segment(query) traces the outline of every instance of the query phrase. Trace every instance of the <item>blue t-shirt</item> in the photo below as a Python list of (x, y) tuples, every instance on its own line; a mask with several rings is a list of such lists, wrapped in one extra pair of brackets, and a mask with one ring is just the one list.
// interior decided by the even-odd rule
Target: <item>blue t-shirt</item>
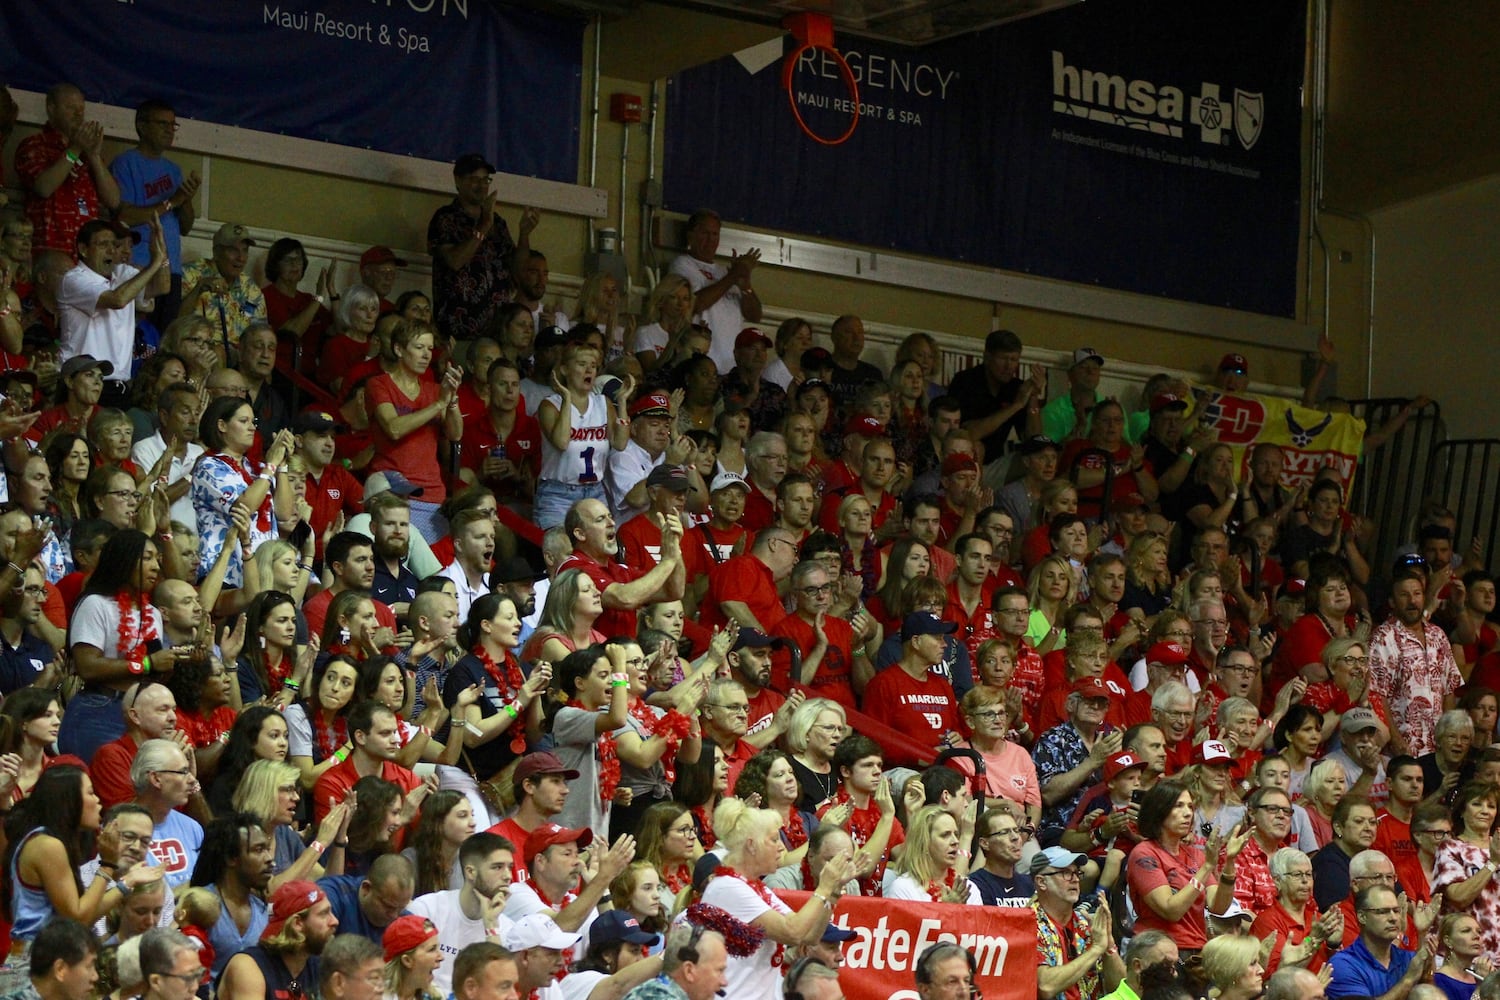
[(13, 648), (0, 636), (0, 694), (8, 695), (34, 683), (48, 664), (56, 658), (50, 646), (28, 630), (23, 630), (19, 644)]
[(385, 926), (376, 927), (369, 922), (359, 904), (359, 889), (364, 880), (363, 875), (340, 875), (321, 878), (317, 883), (327, 896), (334, 915), (338, 921), (339, 934), (350, 933), (360, 935), (378, 944), (382, 943)]
[[(183, 174), (176, 164), (164, 157), (148, 157), (137, 149), (130, 149), (116, 156), (111, 162), (109, 168), (120, 189), (122, 202), (137, 207), (154, 206), (174, 194), (182, 184)], [(180, 225), (175, 212), (169, 211), (162, 214), (159, 219), (165, 240), (171, 274), (180, 275), (182, 271)], [(150, 227), (144, 223), (132, 229), (141, 239), (132, 249), (130, 263), (139, 268), (146, 267), (150, 259)]]
[(203, 843), (203, 828), (197, 821), (176, 810), (171, 810), (163, 821), (155, 826), (152, 845), (148, 858), (163, 867), (167, 884), (173, 890), (188, 885)]

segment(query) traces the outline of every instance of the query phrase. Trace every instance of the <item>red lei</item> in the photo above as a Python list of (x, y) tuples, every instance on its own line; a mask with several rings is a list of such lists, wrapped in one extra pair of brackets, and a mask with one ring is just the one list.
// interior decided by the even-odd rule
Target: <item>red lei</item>
[[(723, 866), (719, 866), (714, 869), (713, 877), (727, 877), (737, 879), (743, 882), (772, 909), (776, 908), (777, 899), (768, 887), (759, 879), (750, 877)], [(784, 947), (781, 943), (777, 943), (771, 960), (772, 968), (778, 968), (783, 965)]]
[(926, 886), (926, 891), (932, 902), (937, 903), (944, 902), (944, 889), (950, 890), (954, 888), (957, 878), (956, 869), (948, 868), (945, 879), (929, 881)]
[[(510, 651), (505, 651), (504, 671), (494, 660), (481, 643), (474, 646), (471, 654), (479, 661), (485, 672), (495, 683), (504, 700), (513, 701), (517, 699), (525, 682), (525, 678), (516, 659)], [(524, 724), (518, 718), (511, 726), (510, 750), (517, 755), (524, 754), (527, 747)]]
[(802, 814), (793, 806), (789, 811), (788, 819), (782, 828), (783, 839), (789, 851), (794, 851), (808, 842), (808, 835)]
[(698, 827), (699, 842), (705, 851), (713, 849), (716, 845), (716, 837), (713, 830), (710, 812), (706, 804), (690, 808), (691, 813), (694, 817)]
[[(213, 456), (223, 462), (240, 475), (247, 489), (255, 482), (256, 477), (249, 471), (249, 459), (239, 460), (223, 452)], [(275, 484), (263, 499), (256, 514), (256, 529), (262, 533), (271, 531), (272, 497)]]
[(120, 619), (117, 631), (117, 656), (122, 659), (140, 664), (148, 654), (148, 645), (158, 638), (155, 622), (144, 604), (137, 606), (135, 599), (124, 592), (115, 596)]
[(663, 883), (667, 886), (674, 896), (678, 895), (691, 884), (692, 878), (691, 868), (684, 863), (679, 865), (673, 870), (661, 872)]
[(273, 697), (282, 690), (286, 681), (290, 678), (293, 665), (293, 658), (283, 653), (277, 663), (273, 666), (268, 652), (263, 652), (263, 659), (271, 686), (270, 690), (266, 692), (266, 697)]
[(629, 704), (629, 714), (639, 722), (647, 738), (660, 737), (666, 741), (666, 749), (660, 760), (664, 770), (664, 780), (669, 786), (675, 781), (675, 758), (682, 741), (690, 734), (691, 720), (674, 709), (667, 710), (665, 714), (658, 716), (643, 699), (632, 697)]
[[(618, 757), (616, 742), (611, 732), (604, 732), (599, 738), (596, 754), (599, 767), (599, 790), (601, 803), (607, 809), (611, 804), (621, 779), (621, 765)], [(568, 702), (568, 707), (596, 714), (597, 710), (588, 709), (575, 699)]]
[(320, 753), (320, 760), (328, 760), (339, 750), (348, 739), (347, 726), (343, 716), (336, 716), (328, 723), (324, 723), (324, 710), (308, 703), (304, 706), (308, 709), (309, 722)]
[[(862, 847), (871, 839), (879, 822), (878, 812), (873, 810), (853, 808), (850, 815), (849, 832), (856, 848)], [(868, 875), (858, 879), (861, 894), (868, 896), (881, 896), (880, 886), (886, 864), (886, 856), (884, 855), (876, 861), (875, 869)], [(833, 797), (830, 809), (845, 802), (850, 802), (852, 807), (852, 800), (846, 788), (841, 785)]]

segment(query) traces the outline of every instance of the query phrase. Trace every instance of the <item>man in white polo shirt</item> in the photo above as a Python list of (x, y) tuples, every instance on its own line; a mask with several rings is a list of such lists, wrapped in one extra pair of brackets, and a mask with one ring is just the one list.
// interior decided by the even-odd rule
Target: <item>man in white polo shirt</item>
[(84, 354), (112, 363), (114, 377), (106, 381), (100, 404), (124, 408), (127, 404), (137, 310), (150, 311), (155, 297), (169, 290), (171, 278), (164, 238), (158, 222), (151, 221), (151, 260), (143, 270), (128, 264), (129, 252), (119, 241), (131, 239), (132, 231), (121, 223), (94, 219), (81, 226), (76, 240), (79, 263), (62, 276), (57, 293), (61, 332), (60, 362)]

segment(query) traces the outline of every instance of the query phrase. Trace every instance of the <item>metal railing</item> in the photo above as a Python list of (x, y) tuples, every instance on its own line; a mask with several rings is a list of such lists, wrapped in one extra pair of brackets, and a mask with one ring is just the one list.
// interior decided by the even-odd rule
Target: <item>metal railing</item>
[(1466, 552), (1471, 538), (1478, 534), (1485, 542), (1484, 560), (1487, 569), (1493, 569), (1493, 546), (1500, 534), (1500, 498), (1496, 489), (1496, 480), (1500, 473), (1500, 439), (1456, 439), (1441, 442), (1434, 450), (1428, 466), (1424, 496), (1441, 502), (1456, 515), (1459, 536), (1454, 539), (1454, 550)]
[[(1405, 424), (1380, 447), (1362, 457), (1348, 506), (1375, 525), (1376, 533), (1368, 553), (1375, 573), (1383, 574), (1396, 547), (1412, 538), (1417, 511), (1433, 489), (1431, 473), (1436, 452), (1446, 435), (1439, 404), (1430, 401), (1412, 412)], [(1365, 420), (1369, 431), (1378, 431), (1413, 401), (1408, 398), (1377, 398), (1351, 401), (1351, 412)]]

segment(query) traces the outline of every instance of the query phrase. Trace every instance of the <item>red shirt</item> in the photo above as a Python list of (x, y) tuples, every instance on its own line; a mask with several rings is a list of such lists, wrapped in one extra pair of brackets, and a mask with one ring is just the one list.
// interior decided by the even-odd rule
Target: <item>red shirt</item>
[(363, 486), (339, 461), (332, 462), (316, 477), (309, 471), (306, 476), (306, 500), (311, 509), (310, 523), (315, 541), (317, 558), (322, 558), (323, 534), (336, 519), (341, 510), (348, 521), (362, 512)]
[[(328, 608), (334, 596), (330, 590), (323, 590), (306, 601), (302, 609), (310, 634), (321, 636), (324, 628)], [(395, 615), (389, 606), (378, 600), (373, 600), (378, 625), (391, 628), (393, 632), (398, 630)], [(268, 696), (274, 692), (265, 692)]]
[(1268, 683), (1264, 687), (1262, 702), (1263, 711), (1272, 704), (1277, 693), (1289, 682), (1299, 675), (1302, 667), (1310, 663), (1321, 663), (1321, 652), (1332, 636), (1327, 626), (1317, 613), (1308, 613), (1297, 619), (1283, 637), (1276, 651)]
[(1180, 949), (1201, 949), (1208, 940), (1204, 906), (1195, 902), (1178, 921), (1167, 921), (1145, 902), (1145, 897), (1157, 888), (1168, 886), (1175, 893), (1183, 889), (1196, 875), (1203, 862), (1203, 850), (1183, 842), (1176, 854), (1168, 853), (1158, 842), (1147, 840), (1138, 844), (1131, 850), (1127, 865), (1127, 878), (1130, 896), (1136, 912), (1136, 930), (1159, 930), (1169, 935)]
[[(317, 380), (331, 389), (336, 382), (341, 388), (346, 384), (344, 380), (354, 373), (368, 357), (371, 346), (370, 342), (356, 340), (341, 332), (323, 343), (315, 368)], [(345, 398), (341, 391), (339, 399)], [(355, 379), (350, 379), (348, 384), (352, 384)]]
[(530, 874), (523, 860), (526, 842), (530, 832), (520, 827), (513, 815), (489, 828), (486, 832), (500, 835), (510, 841), (514, 847), (514, 870), (513, 883), (524, 882)]
[[(261, 288), (265, 303), (267, 320), (274, 330), (282, 330), (289, 320), (302, 313), (314, 299), (314, 295), (299, 290), (292, 296), (286, 296), (272, 283)], [(302, 372), (310, 373), (314, 370), (320, 344), (333, 319), (332, 314), (320, 305), (301, 339)], [(278, 337), (276, 368), (286, 374), (294, 371), (294, 345), (291, 337)]]
[(921, 679), (915, 679), (896, 662), (882, 670), (871, 680), (864, 693), (863, 706), (866, 714), (930, 747), (937, 747), (945, 734), (959, 730), (959, 715), (954, 690), (950, 683), (925, 671)]
[(439, 457), (444, 450), (438, 428), (440, 421), (436, 420), (408, 433), (399, 442), (389, 438), (375, 421), (375, 413), (382, 404), (392, 404), (398, 417), (420, 411), (438, 401), (441, 391), (436, 383), (421, 381), (415, 400), (406, 396), (389, 375), (380, 375), (370, 380), (365, 386), (365, 408), (371, 419), (370, 431), (375, 444), (375, 455), (370, 464), (370, 471), (399, 471), (415, 485), (423, 488), (422, 503), (441, 504), (446, 498), (446, 486), (442, 477)]
[(130, 777), (131, 764), (138, 748), (136, 741), (127, 733), (117, 739), (100, 747), (90, 762), (89, 771), (103, 810), (121, 803), (132, 801), (135, 797), (135, 789)]
[[(839, 490), (831, 490), (824, 495), (818, 519), (819, 526), (824, 530), (838, 534), (842, 533), (838, 520), (838, 509), (845, 497), (853, 493), (863, 495), (863, 491), (857, 483)], [(881, 492), (879, 503), (874, 509), (871, 530), (875, 531), (881, 528), (885, 520), (894, 510), (896, 504), (895, 497), (888, 492)]]
[(200, 711), (190, 714), (185, 712), (180, 708), (176, 708), (177, 728), (186, 734), (195, 750), (207, 747), (217, 742), (233, 728), (237, 713), (228, 705), (221, 705), (206, 716)]
[(744, 767), (753, 756), (758, 752), (756, 748), (741, 738), (736, 743), (732, 751), (727, 754), (719, 747), (718, 754), (725, 759), (728, 769), (728, 788), (732, 792)]
[(746, 498), (740, 523), (749, 531), (758, 532), (770, 526), (776, 519), (774, 492), (769, 496), (747, 479), (750, 489)]
[[(649, 571), (659, 563), (661, 550), (661, 530), (649, 512), (633, 517), (617, 530), (617, 539), (622, 559), (625, 564)], [(707, 574), (711, 566), (706, 552), (701, 545), (692, 544), (691, 538), (685, 537), (680, 546), (686, 581), (694, 581)]]
[(786, 700), (781, 694), (769, 688), (764, 688), (752, 694), (747, 686), (746, 691), (749, 702), (749, 710), (746, 735), (752, 735), (771, 725), (775, 713)]
[(766, 630), (773, 630), (786, 616), (771, 570), (757, 556), (746, 554), (712, 565), (708, 572), (708, 591), (699, 609), (702, 622), (707, 627), (721, 627), (727, 623), (727, 616), (722, 612), (721, 601), (728, 600), (743, 602)]
[[(611, 585), (631, 583), (650, 571), (646, 568), (639, 568), (622, 565), (615, 562), (601, 563), (576, 549), (559, 567), (559, 572), (577, 568), (588, 574), (603, 595)], [(634, 610), (612, 609), (607, 606), (592, 628), (608, 637), (619, 636), (636, 636), (638, 619)]]
[(987, 585), (981, 586), (980, 596), (972, 616), (965, 609), (959, 595), (959, 583), (955, 581), (947, 585), (948, 600), (942, 616), (945, 620), (958, 624), (957, 638), (964, 643), (975, 666), (974, 671), (977, 678), (977, 648), (983, 641), (997, 636), (993, 614), (991, 610), (993, 592)]
[(1417, 846), (1412, 836), (1409, 822), (1400, 821), (1386, 809), (1381, 809), (1377, 816), (1378, 825), (1373, 848), (1384, 853), (1392, 862), (1398, 882), (1412, 901), (1425, 903), (1431, 900), (1431, 890), (1426, 873), (1421, 863)]
[[(1283, 949), (1289, 944), (1300, 944), (1320, 916), (1315, 900), (1309, 898), (1300, 917), (1300, 923), (1277, 902), (1259, 912), (1250, 929), (1250, 935), (1260, 941), (1273, 932), (1276, 938), (1266, 965), (1265, 973), (1268, 977), (1278, 969)], [(1322, 966), (1328, 953), (1326, 948), (1318, 950), (1305, 966), (1309, 972), (1317, 972)]]
[[(317, 780), (314, 791), (314, 807), (315, 821), (321, 823), (334, 803), (343, 801), (360, 777), (355, 767), (353, 756), (330, 768)], [(382, 761), (379, 777), (398, 786), (404, 795), (420, 785), (422, 781), (412, 771), (391, 761)]]
[(539, 473), (541, 460), (541, 430), (537, 419), (518, 407), (510, 432), (502, 441), (488, 410), (483, 408), (472, 420), (466, 416), (460, 450), (460, 464), (473, 473), (477, 480), (495, 489), (502, 502), (521, 494), (521, 481), (517, 479), (503, 480), (482, 478), (481, 471), (484, 461), (494, 449), (503, 445), (506, 458), (518, 467), (526, 469), (534, 480)]
[[(853, 633), (849, 623), (838, 617), (827, 617), (823, 626), (828, 643), (816, 674), (802, 686), (809, 697), (826, 697), (850, 710), (859, 710), (853, 686)], [(787, 638), (806, 654), (815, 644), (814, 627), (798, 614), (791, 614), (784, 617), (771, 631), (772, 635)], [(790, 654), (784, 650), (778, 650), (773, 654), (772, 683), (778, 690), (791, 691)]]
[[(1123, 443), (1110, 455), (1115, 472), (1112, 483), (1111, 500), (1123, 498), (1133, 493), (1141, 493), (1136, 475), (1127, 469), (1132, 461), (1131, 446)], [(1099, 450), (1098, 446), (1086, 439), (1073, 439), (1066, 444), (1058, 461), (1058, 470), (1072, 470), (1076, 459), (1080, 468), (1103, 470), (1105, 461), (1098, 455), (1080, 458), (1086, 450)], [(1102, 484), (1089, 488), (1079, 488), (1078, 493), (1079, 501), (1093, 501), (1093, 509), (1097, 510), (1103, 490)]]
[(74, 163), (60, 185), (47, 198), (39, 197), (34, 190), (38, 177), (63, 157), (70, 141), (49, 123), (38, 132), (22, 140), (16, 148), (15, 165), (17, 179), (28, 194), (25, 204), (26, 214), (34, 228), (33, 251), (36, 255), (45, 250), (56, 250), (74, 259), (76, 252), (76, 236), (85, 222), (99, 216), (100, 207), (97, 189), (88, 162)]

